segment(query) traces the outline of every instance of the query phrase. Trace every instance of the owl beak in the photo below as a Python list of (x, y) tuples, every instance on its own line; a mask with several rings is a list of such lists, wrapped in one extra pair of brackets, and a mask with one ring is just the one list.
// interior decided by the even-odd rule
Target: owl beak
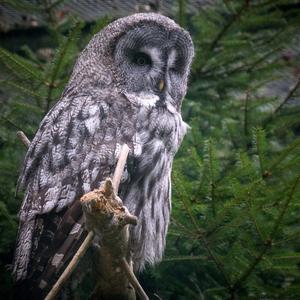
[(162, 78), (159, 82), (159, 89), (160, 93), (164, 88), (165, 84), (165, 82)]

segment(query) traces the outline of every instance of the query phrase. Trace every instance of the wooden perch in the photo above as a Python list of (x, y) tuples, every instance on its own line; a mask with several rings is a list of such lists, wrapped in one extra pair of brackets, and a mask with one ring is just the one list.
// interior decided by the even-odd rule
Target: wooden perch
[(23, 131), (18, 131), (16, 134), (19, 140), (28, 148), (29, 148), (30, 144), (30, 142), (26, 135), (25, 135)]
[[(98, 255), (96, 259), (99, 264), (97, 270), (100, 276), (98, 283), (93, 294), (97, 299), (123, 299), (133, 300), (136, 299), (134, 288), (139, 295), (141, 300), (147, 300), (148, 298), (138, 281), (132, 269), (132, 264), (128, 247), (129, 233), (127, 224), (137, 225), (137, 218), (130, 213), (116, 193), (118, 189), (126, 162), (129, 151), (129, 147), (125, 144), (121, 150), (113, 178), (113, 180), (107, 178), (100, 188), (86, 194), (81, 199), (82, 206), (86, 221), (86, 227), (90, 231), (75, 255), (48, 294), (44, 300), (53, 300), (57, 296), (63, 285), (70, 277), (72, 273), (96, 236), (100, 238), (100, 247)], [(20, 131), (16, 135), (26, 147), (30, 147), (30, 142), (24, 133)]]
[[(128, 224), (137, 225), (137, 218), (129, 213), (128, 209), (122, 205), (122, 202), (116, 195), (113, 188), (113, 183), (109, 177), (104, 183), (102, 187), (86, 194), (80, 199), (82, 206), (86, 219), (86, 227), (89, 231), (93, 231), (97, 234), (103, 238), (107, 232), (113, 235), (118, 234), (121, 228)], [(120, 256), (126, 255), (125, 253)]]
[[(126, 299), (131, 300), (136, 299), (133, 286), (129, 284), (131, 279), (127, 274), (133, 273), (130, 263), (130, 258), (128, 246), (129, 238), (128, 224), (137, 225), (137, 218), (129, 213), (128, 209), (122, 205), (122, 201), (115, 194), (112, 181), (107, 178), (101, 188), (88, 193), (81, 198), (82, 207), (86, 218), (86, 225), (88, 230), (93, 230), (99, 239), (100, 248), (97, 253), (94, 261), (96, 265), (98, 285), (94, 291), (92, 298), (99, 299)], [(123, 268), (122, 258), (124, 258), (129, 271)]]

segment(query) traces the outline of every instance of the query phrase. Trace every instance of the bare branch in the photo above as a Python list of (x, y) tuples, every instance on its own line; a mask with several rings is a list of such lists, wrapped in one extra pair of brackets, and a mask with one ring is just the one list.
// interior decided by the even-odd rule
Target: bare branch
[(141, 286), (135, 275), (129, 265), (124, 256), (121, 260), (121, 265), (127, 276), (130, 282), (137, 292), (142, 300), (147, 300), (149, 299), (145, 292)]
[(45, 298), (45, 300), (48, 300), (55, 299), (62, 287), (64, 283), (68, 280), (72, 273), (74, 271), (80, 260), (84, 255), (89, 247), (94, 237), (94, 234), (91, 230), (87, 236), (74, 256), (71, 261), (66, 268), (54, 285), (48, 294)]
[(123, 172), (125, 166), (129, 151), (129, 147), (125, 143), (122, 147), (117, 164), (114, 174), (113, 179), (113, 185), (114, 189), (116, 192), (118, 191), (120, 182)]
[(23, 131), (18, 131), (16, 134), (20, 141), (28, 148), (29, 148), (30, 144), (30, 142), (26, 135), (25, 135)]

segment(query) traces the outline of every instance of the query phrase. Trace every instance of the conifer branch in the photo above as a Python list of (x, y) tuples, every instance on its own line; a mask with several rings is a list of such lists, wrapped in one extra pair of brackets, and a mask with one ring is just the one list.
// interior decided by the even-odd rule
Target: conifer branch
[(19, 130), (21, 130), (21, 128), (16, 124), (12, 121), (3, 116), (0, 116), (0, 118), (4, 121), (8, 123), (16, 129)]
[(41, 76), (40, 72), (31, 65), (30, 64), (25, 62), (24, 59), (21, 58), (14, 54), (9, 53), (9, 52), (2, 48), (0, 48), (0, 58), (7, 66), (7, 63), (5, 63), (5, 60), (9, 61), (21, 70), (28, 74), (30, 78), (32, 78), (38, 81), (39, 83), (41, 80)]
[[(250, 73), (254, 71), (252, 70), (258, 70), (254, 68), (258, 65), (260, 65), (261, 66), (263, 62), (267, 61), (272, 55), (278, 52), (278, 50), (281, 50), (281, 46), (280, 49), (278, 46), (278, 48), (270, 50), (262, 56), (250, 62), (247, 62), (239, 66), (235, 67), (234, 67), (231, 69), (226, 70), (222, 73), (217, 75), (222, 76), (230, 76), (240, 72), (248, 72)], [(268, 64), (269, 65), (275, 61), (277, 61), (277, 57), (276, 59)]]
[(186, 10), (186, 1), (184, 0), (178, 0), (178, 5), (179, 7), (178, 12), (178, 16), (179, 24), (182, 28), (183, 27), (185, 26), (186, 16), (185, 12)]
[(192, 255), (188, 256), (184, 256), (168, 257), (164, 258), (162, 262), (166, 262), (183, 261), (192, 261), (197, 260), (195, 261), (202, 260), (207, 260), (208, 258), (207, 256), (197, 255), (194, 256)]
[(18, 90), (23, 93), (23, 94), (28, 95), (35, 98), (37, 101), (38, 106), (40, 106), (40, 104), (38, 100), (41, 98), (41, 95), (38, 94), (32, 90), (27, 88), (26, 86), (22, 85), (11, 80), (7, 80), (6, 79), (5, 84), (10, 86)]
[[(222, 209), (218, 212), (218, 219), (217, 217), (207, 229), (206, 227), (206, 237), (208, 237), (212, 235), (217, 232), (218, 228), (220, 227), (226, 216), (230, 211), (233, 207), (238, 206), (245, 200), (243, 198), (239, 196), (240, 197), (234, 197), (234, 198), (228, 206), (228, 204), (224, 205)], [(249, 188), (249, 192), (251, 192), (255, 189), (257, 188), (258, 181), (256, 180), (252, 182)], [(258, 180), (261, 181), (261, 179)]]
[(249, 198), (246, 199), (246, 202), (248, 206), (249, 215), (252, 222), (257, 233), (261, 240), (261, 241), (265, 242), (264, 236), (263, 235), (257, 223), (256, 217), (255, 216), (252, 212), (251, 210), (252, 208), (252, 204), (250, 199), (250, 195), (249, 194)]
[[(240, 70), (246, 69), (248, 72), (254, 72), (252, 71), (256, 68), (254, 67), (260, 66), (272, 56), (282, 50), (282, 48), (280, 45), (279, 47), (275, 47), (275, 48), (269, 51), (263, 55), (253, 62), (251, 63), (246, 64), (243, 66), (242, 66)], [(272, 60), (274, 61), (269, 62), (268, 65), (270, 65), (278, 60), (277, 57)], [(238, 68), (237, 70), (239, 70)], [(234, 70), (233, 71), (234, 73)]]
[(240, 7), (240, 9), (235, 14), (231, 15), (231, 16), (228, 21), (222, 28), (222, 29), (217, 35), (213, 41), (212, 41), (210, 46), (209, 47), (209, 51), (213, 51), (218, 44), (219, 42), (231, 27), (235, 22), (235, 21), (239, 19), (242, 13), (245, 9), (247, 6), (247, 4), (245, 4)]
[(57, 86), (56, 82), (59, 72), (64, 61), (64, 59), (71, 44), (75, 38), (79, 31), (81, 27), (81, 23), (80, 22), (76, 22), (74, 27), (66, 40), (59, 51), (58, 56), (57, 54), (57, 59), (54, 63), (54, 66), (51, 73), (50, 80), (50, 81), (46, 83), (46, 84), (48, 88), (46, 99), (46, 105), (45, 110), (47, 113), (50, 108), (52, 100), (52, 95), (53, 91)]
[(226, 285), (229, 291), (232, 287), (231, 282), (224, 268), (222, 263), (219, 260), (214, 254), (211, 249), (207, 240), (204, 236), (201, 236), (200, 239), (202, 241), (205, 248), (208, 253), (209, 257), (212, 259), (220, 273), (224, 279)]
[(244, 1), (244, 3), (236, 13), (232, 14), (227, 23), (223, 26), (221, 31), (220, 31), (212, 42), (209, 48), (212, 52), (219, 42), (231, 27), (241, 16), (244, 11), (248, 6), (248, 1)]
[(297, 91), (300, 86), (300, 76), (297, 81), (293, 87), (290, 90), (286, 96), (280, 104), (276, 107), (271, 115), (267, 117), (266, 118), (262, 123), (263, 123), (262, 126), (265, 127), (270, 123), (277, 114), (281, 111), (284, 106), (294, 95), (296, 91)]
[(274, 241), (273, 244), (274, 246), (278, 245), (277, 246), (282, 244), (286, 244), (287, 242), (292, 241), (299, 238), (300, 234), (300, 230), (297, 230), (297, 231), (290, 235), (289, 236), (289, 237), (278, 241)]
[(4, 0), (6, 1), (1, 1), (5, 3), (5, 2), (18, 11), (27, 12), (31, 14), (33, 13), (37, 13), (40, 11), (39, 6), (37, 3), (30, 3), (30, 1), (20, 1), (8, 0)]
[[(185, 209), (189, 216), (194, 226), (194, 227), (198, 233), (201, 233), (201, 230), (199, 226), (198, 227), (198, 223), (195, 218), (191, 210), (189, 205), (186, 201), (185, 195), (187, 194), (184, 187), (183, 186), (179, 186), (181, 187), (178, 187), (177, 192), (183, 204)], [(176, 179), (178, 175), (177, 176), (176, 172), (173, 172), (174, 180), (175, 178), (174, 183), (176, 187)]]
[(273, 229), (270, 234), (269, 239), (272, 240), (276, 234), (279, 227), (288, 208), (292, 200), (297, 187), (300, 182), (300, 175), (298, 175), (286, 200), (284, 203), (282, 208), (273, 228)]
[(282, 108), (293, 96), (300, 86), (300, 77), (299, 77), (295, 85), (291, 88), (289, 92), (280, 104), (274, 111), (274, 115), (278, 113)]
[[(198, 231), (201, 231), (201, 229), (196, 228), (196, 232), (191, 232), (191, 230), (189, 229), (176, 219), (175, 218), (173, 215), (171, 218), (171, 222), (174, 223), (175, 226), (179, 227), (182, 231), (183, 232), (186, 234), (191, 235), (191, 234), (197, 238), (200, 237), (198, 236), (204, 234)], [(170, 232), (169, 233), (170, 235)]]
[(288, 146), (282, 151), (281, 152), (279, 156), (272, 162), (268, 169), (268, 172), (272, 173), (278, 166), (291, 152), (295, 150), (299, 147), (300, 147), (300, 137), (295, 140)]
[(266, 171), (264, 167), (264, 143), (265, 135), (263, 129), (257, 128), (255, 130), (254, 137), (255, 141), (254, 142), (256, 146), (257, 153), (259, 162), (260, 173), (261, 173), (262, 178), (265, 177), (265, 171)]
[(244, 134), (247, 139), (249, 133), (248, 124), (248, 118), (249, 106), (248, 108), (249, 104), (249, 91), (247, 91), (246, 94), (244, 108)]
[(252, 273), (253, 271), (256, 267), (261, 261), (268, 249), (272, 247), (273, 245), (273, 240), (281, 223), (286, 212), (292, 200), (297, 187), (300, 182), (300, 176), (298, 176), (295, 181), (287, 198), (282, 208), (278, 217), (275, 222), (271, 231), (261, 251), (256, 257), (255, 259), (250, 265), (244, 272), (237, 281), (233, 284), (232, 289), (233, 290), (235, 291), (239, 289), (246, 280)]
[[(282, 50), (282, 49), (281, 45), (280, 47), (272, 48), (269, 52), (268, 50), (265, 54), (258, 58), (256, 58), (252, 61), (243, 63), (243, 64), (230, 68), (230, 66), (236, 62), (236, 57), (234, 57), (232, 61), (228, 62), (225, 64), (219, 64), (216, 66), (211, 68), (206, 71), (202, 71), (201, 74), (203, 76), (205, 75), (204, 79), (212, 79), (216, 77), (216, 75), (219, 77), (225, 77), (223, 78), (229, 77), (236, 74), (240, 72), (248, 72), (250, 73), (254, 71), (252, 70), (258, 70), (254, 68), (264, 62), (268, 60), (269, 58), (280, 50)], [(279, 59), (275, 58), (274, 60), (268, 63), (268, 65), (272, 64), (273, 63)], [(217, 70), (222, 70), (220, 71)]]
[[(6, 60), (2, 60), (0, 56), (1, 62), (10, 73), (11, 71), (11, 75), (12, 73), (17, 79), (21, 81), (21, 80), (25, 80), (24, 79), (20, 73), (15, 70), (9, 63), (8, 64)], [(6, 81), (8, 80), (1, 80), (1, 83)], [(0, 51), (1, 53), (1, 48)]]
[[(206, 50), (207, 52), (205, 53), (213, 53), (216, 47), (219, 43), (220, 41), (226, 34), (233, 25), (241, 16), (244, 11), (247, 7), (248, 5), (247, 1), (244, 1), (244, 3), (236, 13), (232, 14), (219, 32), (211, 42), (207, 48)], [(197, 68), (197, 73), (204, 74), (208, 72), (210, 72), (210, 70), (205, 71), (204, 69), (208, 60), (204, 60), (202, 64), (198, 67)]]
[(213, 162), (214, 158), (212, 141), (210, 139), (209, 142), (208, 151), (209, 159), (210, 179), (210, 189), (212, 208), (212, 214), (214, 218), (216, 215), (216, 199), (215, 194), (216, 184), (214, 170), (214, 164)]

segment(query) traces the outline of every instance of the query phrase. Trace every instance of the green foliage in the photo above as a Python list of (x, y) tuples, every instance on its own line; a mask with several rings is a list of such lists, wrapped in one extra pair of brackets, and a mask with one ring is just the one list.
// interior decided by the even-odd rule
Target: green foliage
[[(291, 75), (299, 58), (299, 48), (292, 62), (287, 63), (282, 56), (287, 49), (293, 49), (295, 41), (292, 37), (299, 28), (299, 9), (290, 7), (293, 1), (217, 1), (217, 4), (202, 9), (189, 24), (197, 51), (190, 82), (190, 88), (183, 107), (184, 118), (192, 127), (175, 161), (173, 175), (173, 212), (165, 260), (157, 269), (148, 271), (153, 284), (151, 288), (164, 299), (296, 299), (300, 293), (299, 245), (299, 204), (300, 192), (299, 105), (289, 106), (289, 100), (299, 97), (300, 74)], [(286, 93), (271, 94), (272, 83), (292, 78), (290, 88)]]
[[(213, 4), (202, 7), (193, 19), (186, 16), (187, 6), (185, 1), (177, 1), (178, 21), (190, 30), (195, 44), (196, 54), (190, 79), (189, 90), (183, 105), (183, 118), (191, 127), (175, 160), (173, 174), (173, 211), (167, 244), (166, 256), (161, 265), (146, 272), (141, 278), (152, 299), (239, 299), (297, 299), (300, 292), (300, 229), (299, 225), (300, 173), (300, 104), (292, 104), (292, 100), (299, 99), (299, 49), (296, 44), (299, 39), (300, 8), (293, 0), (232, 1), (218, 0)], [(77, 54), (93, 35), (112, 19), (104, 18), (91, 26), (72, 18), (61, 22), (55, 19), (54, 8), (62, 1), (57, 1), (49, 8), (48, 1), (33, 8), (26, 5), (27, 1), (20, 1), (13, 4), (18, 8), (47, 15), (47, 32), (51, 41), (50, 54), (42, 57), (27, 44), (17, 54), (1, 47), (0, 52), (1, 80), (0, 88), (5, 94), (4, 102), (0, 109), (0, 216), (0, 244), (1, 270), (11, 261), (17, 225), (16, 216), (21, 199), (14, 196), (18, 171), (25, 149), (15, 138), (16, 131), (22, 129), (28, 137), (32, 138), (42, 117), (58, 99), (69, 77)], [(10, 285), (7, 274), (0, 280), (7, 285), (3, 292), (8, 293)], [(275, 86), (281, 83), (289, 83), (289, 90), (283, 91)]]

